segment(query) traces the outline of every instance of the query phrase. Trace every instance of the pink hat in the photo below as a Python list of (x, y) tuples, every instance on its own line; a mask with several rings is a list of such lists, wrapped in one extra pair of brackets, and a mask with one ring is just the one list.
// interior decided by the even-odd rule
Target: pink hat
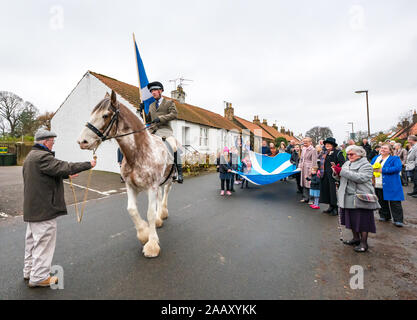
[(229, 148), (228, 147), (224, 147), (223, 152), (229, 152)]

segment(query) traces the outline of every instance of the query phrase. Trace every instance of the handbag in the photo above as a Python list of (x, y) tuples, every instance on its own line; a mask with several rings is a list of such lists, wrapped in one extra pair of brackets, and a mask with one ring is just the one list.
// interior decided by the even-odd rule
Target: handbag
[(365, 209), (376, 210), (381, 208), (380, 203), (379, 205), (378, 197), (374, 194), (357, 194), (356, 192), (354, 200), (354, 204), (355, 208), (361, 209)]

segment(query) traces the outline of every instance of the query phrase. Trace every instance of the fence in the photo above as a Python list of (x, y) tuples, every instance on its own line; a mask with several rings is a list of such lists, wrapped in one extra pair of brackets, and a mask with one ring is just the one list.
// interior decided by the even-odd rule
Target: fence
[(0, 147), (5, 147), (8, 149), (7, 153), (9, 153), (16, 154), (17, 160), (17, 165), (22, 165), (24, 160), (31, 149), (33, 145), (33, 142), (0, 142)]

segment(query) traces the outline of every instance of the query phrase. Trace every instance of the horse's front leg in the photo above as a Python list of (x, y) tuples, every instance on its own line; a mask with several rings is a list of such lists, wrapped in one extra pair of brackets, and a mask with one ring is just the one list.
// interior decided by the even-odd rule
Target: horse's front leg
[(153, 187), (148, 190), (148, 210), (147, 215), (149, 226), (149, 238), (148, 242), (144, 245), (143, 250), (144, 255), (149, 258), (158, 256), (160, 251), (159, 240), (158, 236), (156, 232), (157, 207), (157, 199), (158, 187)]
[(137, 205), (137, 198), (138, 192), (132, 187), (127, 183), (126, 184), (128, 200), (128, 204), (127, 209), (132, 220), (135, 226), (137, 233), (137, 237), (143, 245), (148, 241), (149, 233), (149, 227), (147, 222), (142, 219), (138, 210)]

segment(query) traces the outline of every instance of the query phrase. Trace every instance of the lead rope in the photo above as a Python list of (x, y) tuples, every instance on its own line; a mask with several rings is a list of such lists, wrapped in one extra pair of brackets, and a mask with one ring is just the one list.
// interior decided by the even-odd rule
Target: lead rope
[[(82, 213), (79, 212), (78, 205), (78, 201), (76, 196), (74, 187), (72, 183), (72, 179), (73, 178), (69, 177), (70, 183), (71, 188), (73, 193), (77, 218), (78, 223), (81, 223), (84, 212), (86, 202), (89, 188), (91, 180), (92, 171), (92, 167), (89, 171), (88, 179), (87, 181), (87, 185), (86, 189), (84, 193), (84, 198), (82, 203), (81, 212)], [(93, 152), (93, 159), (96, 160), (97, 158), (97, 156), (95, 154), (95, 149)]]

